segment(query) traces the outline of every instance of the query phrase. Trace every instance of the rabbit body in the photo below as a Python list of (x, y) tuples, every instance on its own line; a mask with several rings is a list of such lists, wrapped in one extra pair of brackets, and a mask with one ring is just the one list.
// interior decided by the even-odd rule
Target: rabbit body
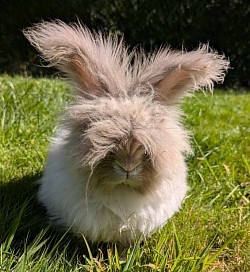
[(153, 192), (145, 195), (126, 186), (118, 186), (112, 189), (106, 188), (106, 190), (100, 189), (90, 190), (86, 197), (86, 187), (88, 176), (83, 170), (77, 169), (75, 165), (67, 156), (67, 152), (64, 148), (64, 137), (61, 135), (55, 139), (50, 151), (39, 191), (39, 199), (47, 209), (50, 217), (60, 225), (73, 228), (75, 232), (83, 234), (89, 241), (96, 242), (102, 241), (109, 242), (119, 242), (126, 245), (132, 244), (135, 238), (142, 234), (146, 236), (163, 226), (168, 218), (170, 217), (178, 210), (187, 190), (185, 166), (183, 162), (179, 162), (179, 173), (173, 176), (173, 179), (167, 177), (158, 181), (158, 185)]
[(65, 110), (59, 130), (50, 148), (43, 176), (40, 181), (38, 196), (39, 200), (47, 209), (49, 215), (57, 224), (67, 227), (72, 227), (75, 233), (82, 234), (91, 242), (118, 242), (124, 245), (130, 245), (137, 237), (149, 235), (162, 227), (179, 208), (187, 192), (185, 154), (189, 152), (188, 134), (180, 123), (181, 113), (177, 104), (188, 91), (201, 88), (212, 89), (213, 83), (222, 81), (229, 64), (225, 58), (205, 46), (201, 46), (196, 50), (189, 52), (177, 52), (164, 48), (147, 56), (142, 52), (133, 51), (129, 54), (123, 43), (115, 36), (105, 36), (100, 33), (93, 33), (79, 24), (67, 25), (60, 21), (55, 22), (43, 22), (25, 31), (25, 35), (46, 60), (66, 74), (71, 88), (75, 94), (75, 99)]
[[(186, 167), (184, 161), (184, 157), (182, 153), (189, 148), (182, 131), (178, 131), (178, 127), (174, 121), (174, 116), (164, 121), (169, 125), (165, 128), (172, 131), (167, 133), (169, 147), (167, 153), (162, 154), (166, 156), (160, 166), (165, 170), (161, 173), (159, 169), (153, 180), (145, 181), (149, 184), (142, 184), (145, 190), (142, 191), (125, 184), (113, 184), (108, 181), (103, 184), (98, 184), (98, 177), (92, 172), (90, 182), (97, 185), (92, 188), (88, 188), (89, 167), (79, 167), (69, 154), (74, 147), (71, 132), (65, 129), (60, 130), (51, 147), (46, 164), (39, 191), (39, 200), (46, 207), (51, 218), (59, 224), (67, 227), (72, 226), (76, 233), (82, 233), (89, 240), (93, 242), (103, 241), (110, 242), (119, 242), (126, 245), (132, 244), (135, 238), (141, 235), (148, 235), (165, 224), (166, 220), (172, 216), (179, 208), (187, 190), (186, 179)], [(155, 127), (155, 139), (160, 133), (159, 128)], [(107, 171), (114, 171), (111, 162)], [(150, 106), (149, 104), (146, 111), (150, 112)], [(153, 125), (151, 119), (148, 127)], [(127, 106), (123, 109), (128, 111), (129, 107)], [(164, 146), (158, 151), (163, 152)], [(138, 120), (141, 125), (142, 120)], [(138, 111), (139, 103), (136, 109)]]

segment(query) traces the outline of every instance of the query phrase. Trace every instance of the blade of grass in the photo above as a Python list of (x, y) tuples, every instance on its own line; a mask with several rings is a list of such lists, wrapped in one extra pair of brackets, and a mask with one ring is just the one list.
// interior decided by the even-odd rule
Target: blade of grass
[(219, 256), (222, 252), (235, 238), (239, 233), (240, 232), (235, 232), (220, 248), (207, 262), (207, 266), (211, 265)]
[(141, 238), (142, 237), (139, 237), (129, 256), (128, 257), (127, 261), (122, 271), (122, 272), (131, 271), (129, 270), (133, 268), (132, 267), (136, 258), (136, 256), (140, 248)]
[(8, 252), (9, 250), (15, 235), (18, 227), (19, 225), (25, 209), (27, 206), (28, 202), (24, 202), (22, 205), (20, 210), (18, 214), (17, 213), (17, 217), (13, 220), (11, 229), (7, 239), (5, 243), (4, 244), (4, 251)]
[(217, 176), (216, 176), (214, 171), (211, 166), (206, 157), (200, 146), (194, 137), (193, 136), (193, 140), (198, 149), (202, 156), (204, 161), (210, 172), (215, 179), (217, 182), (218, 180)]

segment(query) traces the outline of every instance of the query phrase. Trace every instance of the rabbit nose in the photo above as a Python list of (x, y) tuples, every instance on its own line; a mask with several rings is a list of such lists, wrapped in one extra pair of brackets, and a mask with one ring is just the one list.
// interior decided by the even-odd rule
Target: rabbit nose
[(133, 171), (134, 170), (136, 169), (129, 170), (125, 169), (123, 169), (126, 175), (126, 180), (128, 180), (130, 178), (131, 174)]
[(141, 164), (136, 165), (132, 164), (124, 164), (116, 163), (115, 168), (121, 173), (119, 174), (123, 173), (122, 175), (124, 176), (125, 174), (126, 178), (127, 179), (128, 179), (135, 173), (137, 169)]
[(123, 171), (127, 173), (133, 172), (139, 165), (134, 165), (130, 163), (125, 163), (127, 164), (117, 164), (119, 168)]
[(118, 164), (116, 165), (120, 170), (121, 171), (127, 173), (127, 175), (134, 170), (132, 167), (128, 167), (123, 165)]

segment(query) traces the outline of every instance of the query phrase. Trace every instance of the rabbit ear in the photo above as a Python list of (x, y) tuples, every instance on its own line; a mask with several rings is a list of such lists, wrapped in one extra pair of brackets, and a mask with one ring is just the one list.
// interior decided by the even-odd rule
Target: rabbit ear
[(24, 34), (31, 43), (42, 55), (45, 60), (66, 74), (66, 76), (71, 82), (71, 86), (73, 85), (77, 91), (77, 94), (86, 97), (103, 95), (106, 93), (114, 95), (117, 90), (124, 89), (121, 85), (125, 81), (123, 78), (125, 74), (124, 71), (128, 62), (122, 42), (118, 42), (117, 36), (104, 38), (101, 34), (96, 33), (91, 34), (89, 30), (79, 24), (68, 25), (58, 20), (54, 22), (43, 22), (38, 24), (33, 27), (24, 30)]
[(203, 88), (213, 89), (214, 82), (223, 82), (224, 77), (230, 63), (221, 55), (219, 55), (215, 52), (209, 50), (208, 46), (205, 45), (198, 48), (197, 50), (185, 53), (181, 52), (173, 52), (166, 49), (160, 51), (150, 58), (141, 76), (140, 82), (148, 83), (154, 86), (158, 95), (158, 100), (163, 100), (168, 104), (173, 104), (177, 102), (189, 91), (195, 90)]
[(84, 86), (84, 89), (91, 90), (96, 95), (99, 93), (101, 88), (100, 83), (98, 79), (88, 66), (88, 61), (86, 60), (78, 54), (73, 54), (69, 60), (69, 61), (68, 65), (63, 65), (62, 68), (65, 72), (73, 77), (75, 82), (77, 82), (80, 87)]

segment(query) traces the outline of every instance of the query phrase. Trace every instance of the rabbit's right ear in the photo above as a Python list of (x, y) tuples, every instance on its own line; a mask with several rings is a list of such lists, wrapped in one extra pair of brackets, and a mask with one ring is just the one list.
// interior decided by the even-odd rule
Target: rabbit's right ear
[(116, 86), (117, 82), (125, 82), (116, 80), (123, 75), (120, 59), (123, 51), (123, 44), (119, 43), (116, 37), (108, 36), (105, 40), (102, 35), (97, 33), (91, 34), (88, 29), (79, 24), (74, 24), (68, 25), (58, 20), (53, 22), (42, 22), (24, 30), (24, 34), (33, 46), (41, 53), (43, 57), (51, 66), (55, 66), (65, 74), (66, 78), (70, 80), (70, 84), (74, 87), (78, 95), (88, 98), (95, 96), (105, 95), (105, 93), (113, 94), (111, 91), (118, 90), (120, 86)]
[(229, 61), (222, 55), (220, 55), (210, 49), (207, 45), (203, 45), (196, 50), (188, 52), (176, 52), (165, 49), (161, 50), (150, 58), (139, 76), (139, 82), (142, 84), (149, 84), (155, 88), (158, 99), (159, 99), (167, 104), (173, 104), (179, 102), (179, 100), (189, 92), (193, 90), (197, 90), (203, 88), (213, 89), (214, 82), (218, 83), (223, 82), (224, 77), (229, 65)]

